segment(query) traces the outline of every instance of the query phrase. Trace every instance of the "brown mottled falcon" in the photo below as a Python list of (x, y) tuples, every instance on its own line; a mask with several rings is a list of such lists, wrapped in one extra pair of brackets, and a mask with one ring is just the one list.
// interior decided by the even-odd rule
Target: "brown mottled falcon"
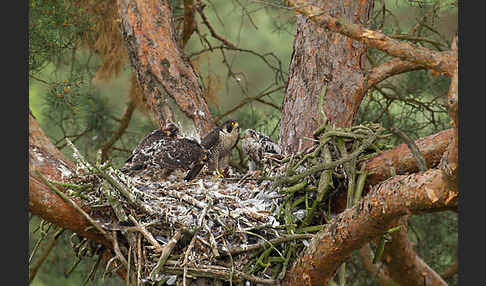
[(249, 167), (249, 171), (253, 172), (262, 167), (263, 163), (264, 155), (269, 153), (274, 154), (281, 154), (281, 150), (277, 143), (272, 142), (270, 138), (262, 133), (259, 132), (252, 129), (246, 129), (243, 135), (242, 142), (242, 147), (243, 151), (248, 157)]
[(124, 167), (119, 170), (131, 176), (141, 170), (153, 168), (160, 178), (164, 178), (171, 174), (175, 169), (187, 170), (192, 168), (196, 165), (206, 162), (208, 158), (207, 154), (207, 150), (203, 149), (197, 141), (187, 138), (182, 138), (178, 136), (179, 130), (175, 124), (169, 123), (165, 128), (152, 131), (152, 132), (142, 139), (138, 146), (134, 150), (131, 156), (127, 159)]
[[(239, 139), (239, 126), (236, 120), (228, 120), (220, 126), (215, 128), (201, 140), (201, 146), (209, 151), (209, 160), (207, 164), (210, 172), (217, 171), (218, 176), (222, 176), (223, 170), (228, 166), (232, 148), (235, 147)], [(190, 180), (197, 176), (197, 175), (205, 164), (199, 164), (190, 170), (185, 179)]]

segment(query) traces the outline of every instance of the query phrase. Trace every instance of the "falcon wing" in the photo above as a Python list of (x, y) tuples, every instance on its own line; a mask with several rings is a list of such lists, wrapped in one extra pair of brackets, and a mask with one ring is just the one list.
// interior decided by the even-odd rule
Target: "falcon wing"
[(201, 140), (201, 144), (204, 148), (209, 150), (210, 149), (217, 144), (219, 140), (219, 136), (220, 128), (215, 128)]
[(132, 162), (133, 158), (135, 155), (140, 153), (142, 149), (146, 149), (156, 141), (166, 137), (166, 135), (162, 130), (158, 129), (153, 131), (142, 139), (138, 145), (133, 151), (131, 155), (129, 156), (125, 162), (126, 163)]

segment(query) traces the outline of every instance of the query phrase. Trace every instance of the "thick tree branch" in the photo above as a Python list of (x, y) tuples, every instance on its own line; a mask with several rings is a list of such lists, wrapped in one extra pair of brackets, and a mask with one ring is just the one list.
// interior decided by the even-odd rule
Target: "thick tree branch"
[[(453, 136), (440, 164), (442, 169), (447, 176), (451, 185), (457, 185), (458, 171), (459, 164), (458, 161), (458, 142), (459, 138), (458, 129), (459, 125), (458, 124), (458, 105), (459, 101), (458, 94), (458, 67), (457, 64), (454, 73), (451, 79), (448, 96), (449, 114), (453, 128), (454, 131)], [(452, 42), (451, 47), (453, 51), (457, 51), (457, 36), (455, 36)]]
[(192, 35), (195, 30), (196, 25), (195, 18), (195, 13), (194, 0), (184, 0), (184, 24), (183, 31), (181, 37), (181, 48), (184, 48), (186, 44)]
[(344, 19), (340, 19), (330, 16), (318, 7), (312, 5), (308, 5), (306, 1), (296, 0), (289, 0), (289, 6), (295, 8), (297, 13), (304, 15), (318, 25), (325, 27), (332, 31), (363, 42), (369, 47), (375, 48), (383, 51), (392, 56), (397, 57), (403, 60), (411, 62), (447, 75), (452, 77), (457, 65), (457, 53), (453, 51), (438, 52), (403, 41), (396, 40), (380, 32), (367, 29), (358, 24), (347, 23)]
[(451, 278), (458, 273), (458, 261), (456, 261), (456, 262), (446, 269), (441, 275), (443, 279), (447, 279)]
[(367, 71), (367, 75), (364, 81), (365, 85), (363, 90), (366, 91), (373, 87), (377, 84), (386, 79), (395, 75), (411, 71), (416, 70), (424, 69), (424, 66), (420, 65), (420, 64), (402, 60), (397, 58), (394, 58), (389, 61), (382, 64), (374, 67)]
[(396, 286), (397, 284), (391, 279), (390, 274), (388, 270), (386, 265), (379, 263), (373, 264), (373, 252), (369, 244), (365, 244), (359, 251), (359, 253), (362, 259), (363, 264), (366, 269), (371, 275), (371, 276), (376, 277), (379, 282), (381, 286)]
[[(43, 182), (35, 173), (36, 170), (49, 179), (59, 181), (64, 181), (74, 168), (72, 162), (66, 160), (60, 151), (49, 141), (40, 128), (36, 120), (29, 113), (29, 209), (32, 214), (37, 215), (43, 219), (61, 227), (77, 233), (82, 236), (99, 242), (108, 247), (112, 244), (101, 234), (94, 230), (85, 230), (91, 225), (87, 219), (83, 216), (74, 208), (55, 193), (47, 186)], [(73, 198), (74, 201), (80, 205), (80, 202)]]
[(161, 1), (153, 0), (145, 1), (141, 0), (129, 1), (118, 0), (118, 6), (121, 22), (121, 30), (127, 47), (127, 51), (132, 65), (137, 74), (139, 83), (155, 116), (161, 126), (165, 123), (161, 110), (166, 94), (172, 98), (183, 113), (189, 118), (193, 120), (196, 127), (200, 134), (207, 134), (215, 125), (204, 98), (198, 77), (176, 42), (172, 21), (172, 14), (168, 0)]
[(427, 285), (430, 286), (446, 286), (447, 284), (438, 273), (437, 273), (424, 262), (416, 253), (408, 237), (408, 224), (407, 222), (408, 216), (404, 216), (399, 221), (400, 228), (398, 231), (391, 233), (392, 240), (387, 243), (383, 254), (383, 258), (392, 279), (400, 285), (419, 286)]
[[(377, 156), (366, 161), (366, 170), (369, 174), (367, 178), (367, 185), (374, 185), (387, 179), (392, 176), (392, 168), (398, 175), (402, 174), (413, 173), (419, 171), (419, 169), (415, 158), (406, 143), (399, 145), (393, 149), (384, 152)], [(425, 159), (427, 166), (432, 167), (436, 166), (440, 161), (449, 144), (449, 143), (453, 136), (453, 129), (448, 129), (438, 133), (416, 140), (415, 143)]]
[(398, 175), (374, 187), (369, 194), (352, 208), (348, 209), (339, 215), (319, 233), (313, 239), (303, 256), (296, 261), (284, 281), (284, 285), (322, 285), (333, 277), (341, 263), (347, 259), (353, 251), (360, 248), (372, 239), (384, 234), (395, 220), (404, 215), (444, 210), (457, 207), (458, 202), (455, 189), (448, 189), (447, 179), (441, 170), (432, 169), (425, 172), (408, 175)]

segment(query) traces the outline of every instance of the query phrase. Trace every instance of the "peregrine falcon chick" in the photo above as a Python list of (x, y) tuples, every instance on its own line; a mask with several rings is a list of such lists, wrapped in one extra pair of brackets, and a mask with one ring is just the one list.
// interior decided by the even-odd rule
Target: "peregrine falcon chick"
[(140, 170), (151, 168), (156, 168), (160, 177), (164, 178), (171, 174), (174, 170), (178, 169), (185, 170), (190, 169), (197, 165), (206, 162), (208, 158), (208, 151), (202, 148), (198, 142), (194, 140), (186, 138), (180, 138), (178, 135), (179, 130), (175, 124), (169, 124), (166, 128), (155, 130), (145, 137), (134, 150), (131, 155), (127, 160), (121, 171), (128, 174), (133, 174)]
[[(220, 126), (215, 128), (201, 140), (201, 146), (209, 151), (207, 165), (210, 172), (216, 171), (218, 174), (228, 166), (232, 148), (235, 147), (239, 139), (239, 126), (236, 120), (228, 120)], [(191, 169), (185, 179), (190, 180), (194, 178), (200, 171), (205, 164), (195, 165), (195, 168)]]
[(249, 165), (249, 171), (253, 172), (254, 171), (262, 167), (262, 162), (265, 153), (281, 154), (281, 148), (275, 143), (267, 136), (259, 132), (252, 129), (246, 129), (243, 135), (242, 146), (243, 152), (248, 155)]

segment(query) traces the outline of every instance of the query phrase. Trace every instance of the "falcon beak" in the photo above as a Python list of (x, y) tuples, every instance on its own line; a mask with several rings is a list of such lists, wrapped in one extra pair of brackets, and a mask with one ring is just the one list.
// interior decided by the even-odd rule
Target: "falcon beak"
[(238, 126), (238, 121), (237, 123), (236, 121), (232, 123), (233, 128), (239, 127)]

